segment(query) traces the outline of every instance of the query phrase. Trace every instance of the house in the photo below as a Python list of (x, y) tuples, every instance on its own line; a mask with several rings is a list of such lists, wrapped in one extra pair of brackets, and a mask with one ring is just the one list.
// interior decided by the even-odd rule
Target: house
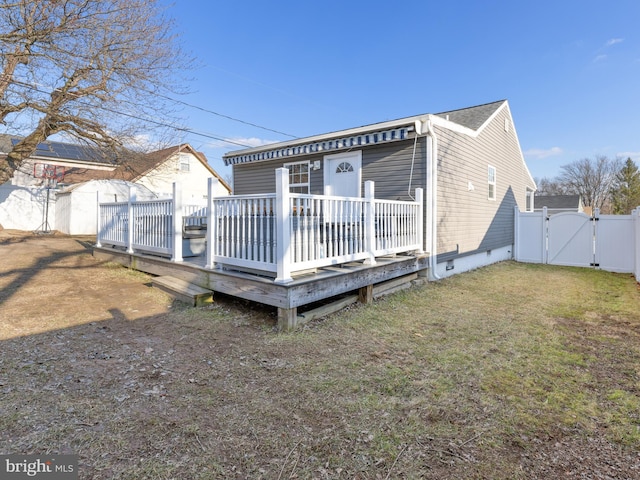
[[(147, 199), (150, 191), (155, 197), (172, 195), (173, 182), (179, 182), (182, 186), (183, 202), (197, 204), (205, 204), (207, 194), (207, 178), (218, 179), (215, 195), (229, 195), (231, 188), (208, 164), (206, 157), (188, 144), (182, 144), (145, 154), (127, 152), (127, 159), (123, 161), (99, 148), (61, 142), (49, 141), (40, 144), (32, 156), (25, 161), (10, 181), (0, 187), (0, 223), (3, 227), (24, 230), (56, 230), (71, 234), (95, 234), (95, 207), (90, 215), (80, 214), (78, 209), (74, 214), (65, 209), (83, 206), (82, 211), (87, 211), (87, 197), (95, 206), (97, 191), (91, 188), (102, 189), (110, 194), (114, 191), (120, 191), (124, 182), (136, 185)], [(5, 155), (20, 138), (8, 135), (0, 135), (0, 155)], [(109, 179), (120, 182), (112, 188), (106, 186)], [(62, 220), (58, 226), (55, 219), (59, 215)], [(80, 189), (78, 184), (88, 184)], [(57, 205), (58, 198), (65, 199)]]
[(205, 203), (207, 196), (207, 183), (206, 179), (212, 177), (218, 180), (215, 196), (227, 195), (231, 193), (231, 188), (227, 183), (209, 164), (203, 153), (197, 151), (188, 144), (181, 144), (145, 154), (131, 153), (128, 161), (122, 163), (110, 171), (98, 170), (88, 167), (80, 167), (76, 166), (66, 170), (64, 178), (64, 184), (75, 184), (91, 180), (115, 179), (128, 181), (145, 187), (159, 195), (172, 195), (173, 183), (177, 182), (182, 185), (183, 201), (189, 203)]
[(275, 170), (280, 167), (288, 168), (290, 192), (357, 197), (362, 197), (365, 181), (374, 181), (376, 198), (407, 200), (414, 199), (416, 188), (425, 190), (424, 251), (429, 254), (432, 278), (436, 278), (510, 258), (513, 250), (514, 205), (525, 211), (532, 211), (536, 186), (523, 158), (508, 102), (504, 100), (487, 104), (435, 114), (426, 114), (227, 153), (222, 159), (233, 168), (234, 195), (275, 191)]
[[(127, 206), (116, 202), (100, 203), (100, 223), (94, 255), (98, 258), (166, 277), (204, 289), (278, 307), (278, 328), (287, 329), (355, 301), (370, 302), (375, 296), (400, 288), (420, 276), (436, 279), (513, 257), (515, 209), (532, 211), (536, 186), (523, 158), (507, 100), (436, 114), (426, 114), (232, 152), (222, 157), (233, 169), (234, 195), (223, 197), (210, 196), (206, 208), (189, 212), (175, 199), (157, 200), (153, 219), (143, 210), (149, 205), (130, 201)], [(206, 228), (206, 242), (199, 256), (183, 255), (183, 242), (189, 239), (190, 227)], [(216, 179), (209, 179), (209, 188), (214, 189)]]
[[(73, 144), (61, 142), (47, 141), (39, 144), (33, 154), (23, 162), (19, 169), (15, 171), (10, 184), (17, 187), (42, 187), (49, 183), (45, 177), (49, 175), (61, 181), (66, 170), (74, 168), (80, 168), (100, 172), (112, 172), (118, 165), (117, 159), (115, 155), (104, 150), (86, 145)], [(22, 138), (6, 134), (0, 134), (0, 157), (5, 157)]]
[(580, 212), (587, 213), (583, 204), (581, 196), (576, 194), (577, 195), (536, 195), (534, 198), (534, 211), (541, 211), (545, 206), (549, 215), (566, 212)]

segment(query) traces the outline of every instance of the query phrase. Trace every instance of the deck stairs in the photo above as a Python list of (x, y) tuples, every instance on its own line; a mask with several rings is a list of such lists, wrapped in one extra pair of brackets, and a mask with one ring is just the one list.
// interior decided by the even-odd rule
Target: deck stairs
[(188, 282), (184, 280), (171, 276), (166, 275), (156, 277), (152, 279), (152, 285), (164, 291), (178, 300), (193, 306), (199, 307), (208, 305), (213, 302), (213, 291)]

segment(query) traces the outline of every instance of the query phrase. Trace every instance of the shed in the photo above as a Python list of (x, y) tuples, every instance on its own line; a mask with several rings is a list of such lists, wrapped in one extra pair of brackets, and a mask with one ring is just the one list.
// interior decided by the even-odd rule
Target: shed
[(58, 191), (55, 206), (55, 229), (63, 233), (73, 235), (95, 235), (97, 226), (97, 211), (98, 191), (100, 195), (100, 201), (120, 201), (124, 202), (128, 200), (131, 187), (135, 188), (136, 196), (139, 200), (152, 200), (158, 196), (146, 187), (122, 180), (91, 180), (91, 181), (75, 184)]
[(585, 212), (585, 209), (583, 205), (581, 196), (577, 194), (575, 195), (535, 195), (534, 200), (535, 204), (534, 211), (541, 211), (545, 206), (549, 215), (566, 212)]

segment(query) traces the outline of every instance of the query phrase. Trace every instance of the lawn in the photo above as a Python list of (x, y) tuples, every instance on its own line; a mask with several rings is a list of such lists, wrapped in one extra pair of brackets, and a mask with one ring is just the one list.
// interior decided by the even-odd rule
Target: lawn
[[(79, 455), (81, 478), (182, 479), (242, 478), (449, 479), (640, 478), (640, 292), (632, 276), (593, 270), (505, 262), (441, 281), (413, 287), (366, 305), (357, 305), (284, 334), (274, 333), (275, 313), (267, 307), (221, 298), (211, 307), (196, 309), (175, 304), (171, 311), (135, 320), (113, 318), (3, 340), (0, 361), (0, 452), (5, 453), (71, 453)], [(145, 282), (141, 275), (104, 266), (107, 276)]]

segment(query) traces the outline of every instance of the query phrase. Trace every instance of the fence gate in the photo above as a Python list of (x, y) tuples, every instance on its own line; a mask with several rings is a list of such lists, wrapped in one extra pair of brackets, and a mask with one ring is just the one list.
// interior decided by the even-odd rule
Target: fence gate
[(595, 266), (594, 253), (595, 229), (595, 220), (583, 213), (566, 212), (553, 215), (548, 219), (548, 232), (547, 263), (555, 265), (589, 267)]
[(595, 267), (608, 271), (622, 273), (633, 272), (640, 283), (640, 207), (633, 211), (631, 215), (600, 215), (597, 208), (593, 218), (583, 213), (573, 212), (560, 213), (549, 216), (546, 209), (536, 212), (519, 212), (516, 206), (515, 233), (515, 253), (514, 258), (518, 261), (532, 263), (543, 263), (566, 266)]

